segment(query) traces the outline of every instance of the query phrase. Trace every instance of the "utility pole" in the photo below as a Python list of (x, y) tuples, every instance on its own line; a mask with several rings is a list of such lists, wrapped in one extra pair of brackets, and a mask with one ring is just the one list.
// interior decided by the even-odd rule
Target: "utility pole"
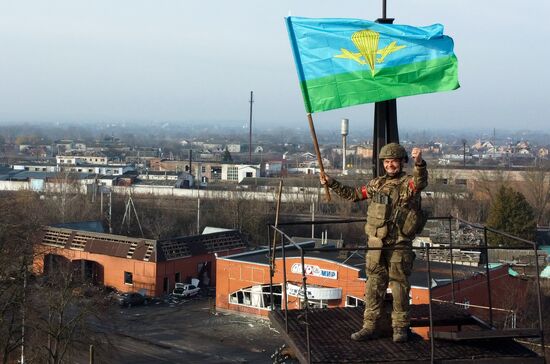
[(249, 164), (252, 164), (252, 122), (253, 102), (253, 91), (251, 91), (250, 94), (250, 99), (249, 101), (250, 105), (249, 122)]
[(466, 139), (464, 139), (462, 140), (463, 146), (463, 167), (467, 166), (466, 165)]
[(23, 261), (23, 292), (21, 310), (22, 315), (21, 338), (21, 352), (20, 363), (23, 364), (25, 363), (25, 342), (26, 310), (26, 300), (27, 278), (27, 271), (26, 256), (24, 256)]
[(197, 169), (197, 235), (200, 235), (200, 191), (201, 173), (201, 166), (199, 162)]
[(109, 233), (111, 234), (113, 233), (112, 224), (112, 192), (113, 191), (109, 190), (109, 212), (108, 216), (109, 228)]

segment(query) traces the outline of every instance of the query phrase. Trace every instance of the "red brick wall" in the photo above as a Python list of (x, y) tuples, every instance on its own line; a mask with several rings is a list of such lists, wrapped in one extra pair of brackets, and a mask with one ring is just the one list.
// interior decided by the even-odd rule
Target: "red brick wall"
[[(269, 271), (269, 266), (264, 264), (250, 263), (218, 259), (216, 274), (217, 278), (216, 287), (216, 307), (220, 308), (261, 315), (267, 315), (268, 311), (229, 303), (229, 295), (237, 290), (257, 285), (269, 284), (270, 280)], [(316, 265), (323, 269), (333, 270), (337, 272), (337, 279), (331, 279), (311, 276), (307, 276), (306, 284), (311, 284), (342, 289), (342, 300), (332, 300), (328, 302), (328, 307), (344, 307), (347, 295), (363, 298), (365, 281), (358, 277), (359, 271), (326, 260), (311, 258), (305, 258), (305, 265)], [(302, 274), (291, 273), (292, 264), (300, 263), (300, 258), (287, 258), (286, 266), (287, 276), (287, 281), (298, 285), (302, 285)], [(282, 259), (276, 259), (276, 270), (273, 279), (273, 284), (283, 284), (283, 274)], [(299, 308), (299, 299), (289, 296), (289, 309)]]

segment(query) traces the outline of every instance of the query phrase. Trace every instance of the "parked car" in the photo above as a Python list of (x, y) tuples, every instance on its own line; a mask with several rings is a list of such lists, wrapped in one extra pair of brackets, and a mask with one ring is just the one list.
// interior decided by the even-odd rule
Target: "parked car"
[(131, 292), (129, 293), (122, 293), (117, 296), (117, 300), (119, 305), (122, 307), (128, 306), (129, 307), (143, 304), (146, 302), (146, 298), (141, 294), (136, 292)]
[(188, 284), (176, 283), (175, 289), (173, 290), (172, 294), (177, 297), (179, 298), (190, 297), (194, 296), (198, 294), (200, 290), (201, 289), (192, 284)]

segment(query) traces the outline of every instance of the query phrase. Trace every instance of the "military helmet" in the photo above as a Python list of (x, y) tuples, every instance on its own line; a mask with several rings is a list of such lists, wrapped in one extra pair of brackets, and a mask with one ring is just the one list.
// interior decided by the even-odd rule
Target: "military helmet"
[(396, 143), (389, 143), (381, 148), (379, 155), (379, 159), (405, 159), (405, 162), (407, 162), (408, 158), (406, 150), (400, 144)]

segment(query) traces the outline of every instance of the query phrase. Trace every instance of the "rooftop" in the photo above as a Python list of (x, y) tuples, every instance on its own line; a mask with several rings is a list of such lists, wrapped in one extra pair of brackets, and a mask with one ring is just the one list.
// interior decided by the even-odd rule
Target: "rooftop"
[(242, 234), (235, 230), (224, 231), (205, 235), (188, 236), (159, 240), (136, 238), (118, 235), (71, 229), (71, 224), (64, 227), (45, 227), (42, 232), (41, 241), (42, 245), (65, 249), (76, 250), (122, 258), (155, 262), (165, 261), (211, 253), (222, 252), (234, 249), (243, 248), (247, 246), (246, 240)]
[[(351, 251), (346, 254), (340, 254), (334, 247), (334, 245), (327, 245), (324, 250), (306, 251), (305, 257), (310, 258), (328, 260), (355, 269), (359, 270), (359, 278), (366, 279), (364, 252), (360, 250), (356, 251)], [(266, 265), (269, 265), (269, 248), (241, 253), (225, 257), (223, 259)], [(430, 261), (431, 269), (432, 284), (441, 285), (450, 283), (451, 273), (451, 267), (450, 263)], [(420, 259), (416, 259), (414, 264), (413, 271), (409, 280), (412, 286), (421, 287), (428, 287), (428, 279), (426, 261)], [(454, 274), (456, 278), (464, 279), (474, 275), (485, 273), (485, 269), (478, 267), (455, 265), (454, 266)], [(286, 259), (300, 257), (300, 252), (292, 245), (285, 245)], [(315, 241), (309, 241), (298, 243), (303, 248), (311, 248), (315, 247)], [(279, 247), (276, 252), (276, 258), (282, 259), (281, 248)]]

